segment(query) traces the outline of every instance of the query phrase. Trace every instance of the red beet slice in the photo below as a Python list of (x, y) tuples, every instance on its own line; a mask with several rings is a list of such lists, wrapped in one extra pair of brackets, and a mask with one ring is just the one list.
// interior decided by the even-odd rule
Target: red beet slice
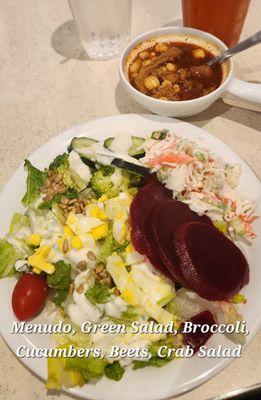
[[(209, 328), (206, 333), (201, 331), (202, 325), (206, 325), (210, 328), (216, 323), (213, 314), (209, 311), (204, 311), (192, 317), (189, 321), (196, 325), (198, 325), (195, 329), (195, 331), (188, 333), (184, 333), (184, 337), (185, 343), (191, 347), (194, 351), (196, 353), (199, 349), (202, 345), (203, 346), (212, 335)], [(181, 326), (183, 331), (185, 325), (184, 322)]]
[(144, 254), (148, 257), (152, 264), (166, 274), (169, 275), (160, 258), (151, 234), (151, 223), (152, 213), (156, 205), (163, 201), (172, 197), (172, 193), (161, 184), (160, 183), (152, 182), (142, 187), (135, 197), (130, 207), (131, 227), (131, 239), (134, 247), (139, 253)]
[(170, 200), (166, 200), (160, 203), (155, 209), (152, 221), (152, 229), (154, 238), (158, 248), (158, 250), (163, 261), (169, 272), (176, 281), (183, 286), (188, 287), (188, 285), (180, 269), (178, 260), (173, 243), (173, 233), (176, 228), (185, 223), (195, 221), (200, 221), (208, 224), (212, 224), (211, 220), (206, 216), (200, 216), (189, 209), (188, 205), (176, 200), (172, 199)]
[(214, 227), (210, 225), (198, 222), (190, 222), (182, 225), (175, 230), (173, 237), (174, 247), (178, 258), (181, 271), (189, 287), (199, 294), (200, 296), (209, 300), (228, 300), (249, 282), (249, 266), (241, 250), (229, 239), (221, 232)]

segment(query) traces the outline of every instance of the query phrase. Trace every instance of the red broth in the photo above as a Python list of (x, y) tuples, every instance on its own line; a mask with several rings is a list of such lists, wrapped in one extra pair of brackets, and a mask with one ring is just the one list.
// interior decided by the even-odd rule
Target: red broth
[(142, 93), (157, 99), (173, 101), (189, 100), (205, 96), (219, 87), (222, 81), (222, 67), (218, 64), (210, 67), (205, 63), (214, 56), (209, 51), (202, 47), (192, 44), (180, 42), (172, 42), (170, 43), (158, 43), (151, 47), (139, 53), (129, 67), (129, 80), (132, 86)]

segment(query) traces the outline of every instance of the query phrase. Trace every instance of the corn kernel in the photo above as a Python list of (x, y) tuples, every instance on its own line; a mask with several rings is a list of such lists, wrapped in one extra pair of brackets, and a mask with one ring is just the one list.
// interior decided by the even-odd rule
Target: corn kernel
[(175, 64), (171, 63), (167, 63), (166, 65), (166, 69), (169, 71), (173, 72), (177, 70), (177, 66)]
[(151, 90), (158, 87), (160, 84), (159, 79), (155, 76), (152, 75), (148, 76), (148, 77), (144, 79), (144, 83), (145, 87), (149, 90)]
[(37, 233), (34, 233), (30, 235), (26, 240), (27, 244), (31, 245), (32, 246), (39, 246), (41, 241), (41, 235)]
[(78, 237), (80, 236), (75, 235), (77, 236), (74, 236), (71, 242), (72, 247), (74, 247), (76, 249), (81, 249), (83, 246), (83, 244), (80, 238)]
[(155, 50), (158, 52), (164, 52), (168, 50), (168, 45), (165, 43), (157, 43), (155, 46)]
[(205, 53), (203, 49), (199, 48), (195, 49), (192, 52), (193, 56), (198, 59), (203, 58), (205, 57)]

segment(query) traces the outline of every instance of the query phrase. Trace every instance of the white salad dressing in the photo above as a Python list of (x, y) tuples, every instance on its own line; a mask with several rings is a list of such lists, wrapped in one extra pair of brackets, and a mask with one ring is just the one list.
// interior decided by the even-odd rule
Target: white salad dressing
[[(86, 298), (85, 293), (90, 285), (94, 283), (94, 279), (91, 275), (89, 270), (81, 272), (75, 279), (74, 284), (75, 289), (73, 293), (73, 302), (67, 306), (67, 312), (69, 316), (72, 321), (76, 326), (80, 327), (84, 322), (89, 321), (93, 323), (97, 323), (103, 315), (104, 308), (103, 304), (98, 304), (94, 305)], [(81, 288), (81, 290), (78, 289)]]
[(128, 154), (128, 151), (131, 146), (132, 146), (132, 140), (131, 136), (123, 132), (118, 132), (115, 136), (115, 137), (110, 146), (110, 150), (117, 154)]
[(120, 318), (122, 313), (127, 310), (127, 303), (119, 296), (113, 296), (111, 301), (107, 302), (104, 306), (105, 314), (106, 315), (111, 317)]
[(90, 169), (87, 165), (83, 163), (78, 153), (73, 150), (72, 150), (69, 155), (69, 166), (70, 170), (76, 174), (86, 185), (87, 186), (91, 178), (91, 173)]

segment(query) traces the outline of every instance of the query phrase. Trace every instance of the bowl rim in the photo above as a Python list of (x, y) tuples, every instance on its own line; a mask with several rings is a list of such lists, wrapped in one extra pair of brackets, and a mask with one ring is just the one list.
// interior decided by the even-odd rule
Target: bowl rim
[(188, 27), (182, 27), (174, 26), (172, 27), (163, 27), (154, 29), (140, 34), (134, 37), (123, 50), (120, 57), (119, 68), (119, 73), (121, 78), (124, 82), (128, 88), (132, 92), (136, 95), (140, 96), (145, 101), (149, 101), (158, 105), (162, 104), (167, 105), (181, 105), (185, 106), (186, 104), (190, 105), (199, 102), (203, 99), (205, 100), (209, 99), (219, 92), (223, 92), (225, 88), (231, 80), (233, 75), (234, 67), (233, 61), (231, 58), (228, 60), (229, 66), (229, 70), (228, 74), (220, 86), (213, 91), (206, 95), (193, 99), (189, 100), (185, 100), (173, 101), (157, 99), (142, 93), (131, 85), (124, 72), (124, 66), (125, 60), (130, 53), (135, 47), (139, 41), (141, 43), (152, 38), (159, 37), (164, 35), (164, 33), (183, 33), (187, 32), (196, 36), (202, 35), (210, 40), (209, 41), (224, 48), (226, 51), (228, 48), (225, 43), (215, 36), (209, 33), (202, 30), (197, 29)]

